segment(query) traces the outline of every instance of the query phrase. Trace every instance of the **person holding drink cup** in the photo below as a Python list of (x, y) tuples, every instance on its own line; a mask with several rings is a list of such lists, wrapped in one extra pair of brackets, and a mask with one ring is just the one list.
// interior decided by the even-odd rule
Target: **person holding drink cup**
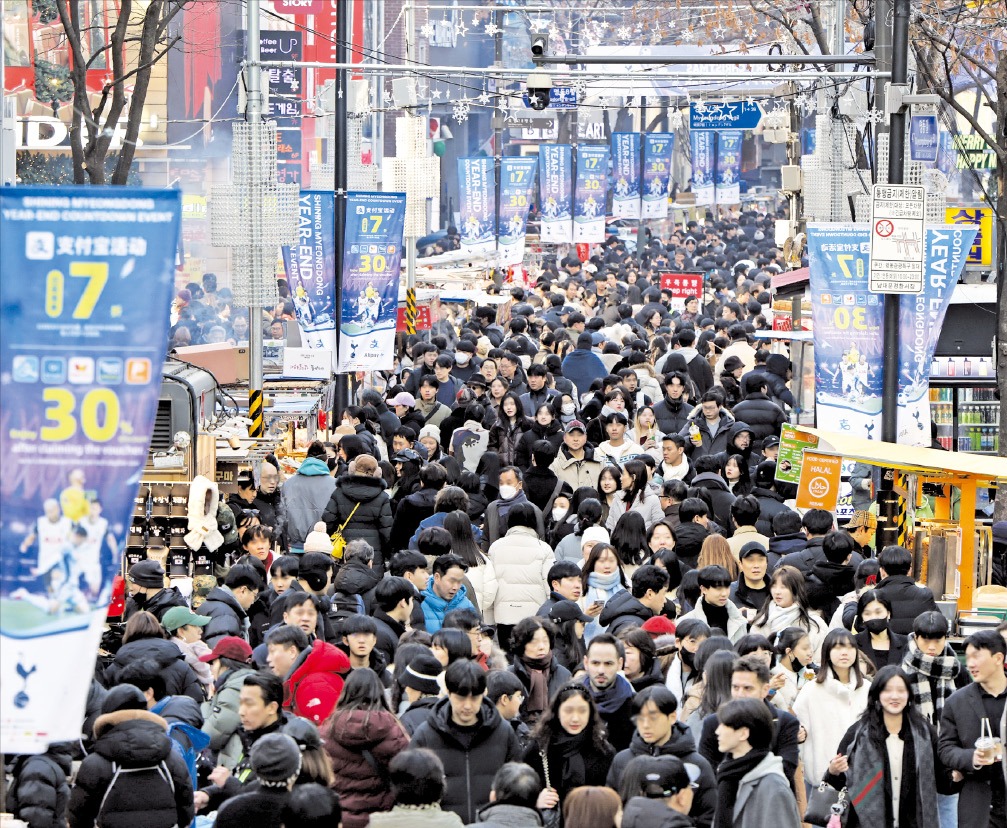
[(1004, 661), (1007, 654), (1007, 643), (995, 630), (983, 630), (972, 635), (965, 640), (966, 667), (973, 681), (971, 685), (956, 691), (945, 701), (939, 737), (939, 754), (941, 762), (955, 772), (954, 779), (962, 783), (958, 807), (958, 824), (970, 828), (1007, 828), (1007, 803), (1002, 745), (997, 739), (1007, 703), (1007, 676), (1004, 672)]

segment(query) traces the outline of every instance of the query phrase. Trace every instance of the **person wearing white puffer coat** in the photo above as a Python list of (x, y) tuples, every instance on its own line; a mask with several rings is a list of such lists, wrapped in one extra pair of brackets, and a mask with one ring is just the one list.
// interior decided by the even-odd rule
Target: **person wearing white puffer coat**
[[(533, 616), (549, 596), (547, 575), (555, 560), (553, 549), (538, 536), (536, 507), (529, 503), (520, 503), (512, 507), (508, 515), (508, 530), (505, 536), (497, 540), (489, 547), (488, 554), (497, 576), (497, 591), (493, 609), (500, 644), (506, 651), (511, 629), (523, 618)], [(487, 608), (481, 607), (485, 614)]]

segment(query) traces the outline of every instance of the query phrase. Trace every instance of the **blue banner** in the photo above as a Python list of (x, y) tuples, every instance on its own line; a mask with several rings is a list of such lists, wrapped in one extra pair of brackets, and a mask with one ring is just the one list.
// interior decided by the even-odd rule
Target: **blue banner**
[(334, 219), (335, 213), (335, 197), (333, 192), (302, 190), (300, 196), (298, 242), (294, 245), (282, 247), (283, 260), (298, 323), (305, 347), (329, 350), (333, 355), (333, 367), (335, 367), (335, 338), (336, 316)]
[(540, 185), (541, 241), (549, 243), (572, 243), (572, 149), (570, 145), (562, 145), (540, 145), (540, 162), (539, 167)]
[(538, 161), (534, 155), (521, 157), (504, 157), (501, 162), (501, 195), (498, 225), (500, 265), (522, 264), (524, 257), (526, 229), (529, 210), (535, 179), (535, 173)]
[(692, 188), (697, 206), (709, 206), (715, 204), (714, 164), (715, 158), (714, 150), (716, 133), (702, 130), (691, 130), (690, 134), (692, 158)]
[(933, 163), (937, 161), (939, 146), (939, 132), (937, 114), (915, 114), (910, 117), (909, 141), (910, 147), (910, 161), (916, 161)]
[(491, 253), (496, 249), (496, 228), (495, 224), (496, 202), (493, 159), (486, 157), (458, 158), (459, 201), (461, 248), (465, 253), (471, 255)]
[(641, 214), (643, 218), (666, 218), (668, 214), (669, 189), (674, 145), (674, 133), (655, 133), (643, 135), (643, 179), (642, 210)]
[(405, 194), (349, 192), (347, 196), (345, 238), (343, 256), (343, 279), (338, 368), (339, 373), (391, 369), (393, 363), (406, 200)]
[(612, 138), (613, 180), (613, 199), (612, 216), (619, 218), (639, 219), (641, 214), (640, 171), (641, 135), (637, 133), (613, 133)]
[(0, 385), (3, 404), (0, 415), (0, 651), (4, 652), (0, 672), (0, 738), (7, 752), (39, 752), (51, 741), (77, 740), (114, 578), (118, 571), (157, 412), (172, 301), (181, 207), (181, 192), (119, 187), (0, 187), (0, 244), (3, 272), (0, 282)]
[(898, 443), (926, 447), (931, 446), (929, 384), (931, 365), (951, 295), (964, 267), (977, 232), (976, 228), (964, 226), (932, 226), (926, 227), (926, 247), (923, 291), (915, 295), (902, 295), (900, 301), (900, 326)]
[(578, 243), (604, 243), (606, 211), (608, 171), (610, 153), (608, 147), (588, 146), (577, 146), (577, 168), (574, 198), (574, 225), (573, 242)]
[(716, 163), (716, 185), (715, 200), (717, 204), (727, 205), (740, 204), (740, 175), (743, 132), (739, 130), (723, 130), (718, 133)]
[(816, 418), (819, 427), (828, 430), (851, 433), (855, 436), (868, 439), (880, 439), (883, 335), (883, 296), (868, 292), (869, 254), (869, 229), (867, 225), (835, 224), (809, 224), (807, 233), (810, 268), (809, 281), (815, 337), (816, 389)]

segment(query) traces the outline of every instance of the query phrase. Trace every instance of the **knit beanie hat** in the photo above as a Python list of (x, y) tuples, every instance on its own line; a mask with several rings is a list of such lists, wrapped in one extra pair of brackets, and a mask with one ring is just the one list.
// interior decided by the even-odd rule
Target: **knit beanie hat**
[(271, 788), (284, 788), (294, 781), (300, 773), (301, 765), (301, 753), (296, 741), (288, 735), (281, 733), (271, 733), (259, 738), (251, 748), (251, 764), (261, 786)]
[(165, 572), (161, 564), (157, 560), (147, 559), (133, 564), (128, 571), (127, 580), (143, 588), (163, 588), (165, 584)]
[(597, 526), (587, 527), (581, 538), (581, 549), (587, 542), (602, 543), (610, 543), (610, 537), (609, 532), (603, 527)]
[(419, 432), (418, 438), (429, 437), (437, 441), (438, 445), (440, 444), (440, 432), (438, 427), (433, 425), (425, 425)]
[(326, 531), (326, 526), (324, 522), (320, 521), (314, 524), (313, 530), (307, 536), (304, 542), (303, 549), (304, 553), (314, 552), (327, 553), (331, 553), (332, 547), (332, 543)]

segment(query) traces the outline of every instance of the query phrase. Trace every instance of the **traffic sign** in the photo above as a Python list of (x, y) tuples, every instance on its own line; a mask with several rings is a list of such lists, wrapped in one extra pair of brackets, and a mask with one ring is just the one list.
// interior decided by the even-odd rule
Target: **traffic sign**
[(548, 129), (552, 127), (556, 117), (547, 110), (539, 111), (528, 109), (510, 109), (504, 117), (503, 126), (514, 128), (531, 128)]
[[(578, 105), (578, 97), (576, 91), (571, 87), (553, 87), (550, 91), (549, 109), (560, 109), (567, 110), (576, 109)], [(529, 95), (525, 94), (523, 97), (524, 106), (530, 109), (531, 107)]]
[(912, 114), (910, 121), (909, 139), (910, 149), (910, 160), (922, 162), (936, 162), (938, 154), (939, 142), (939, 135), (937, 114)]
[(917, 294), (923, 290), (924, 258), (925, 191), (923, 186), (909, 185), (874, 184), (872, 194), (870, 269), (868, 289), (875, 293)]
[(763, 116), (763, 111), (757, 102), (739, 101), (724, 101), (720, 102), (693, 102), (690, 106), (690, 130), (712, 130), (733, 129), (752, 130), (758, 126)]

